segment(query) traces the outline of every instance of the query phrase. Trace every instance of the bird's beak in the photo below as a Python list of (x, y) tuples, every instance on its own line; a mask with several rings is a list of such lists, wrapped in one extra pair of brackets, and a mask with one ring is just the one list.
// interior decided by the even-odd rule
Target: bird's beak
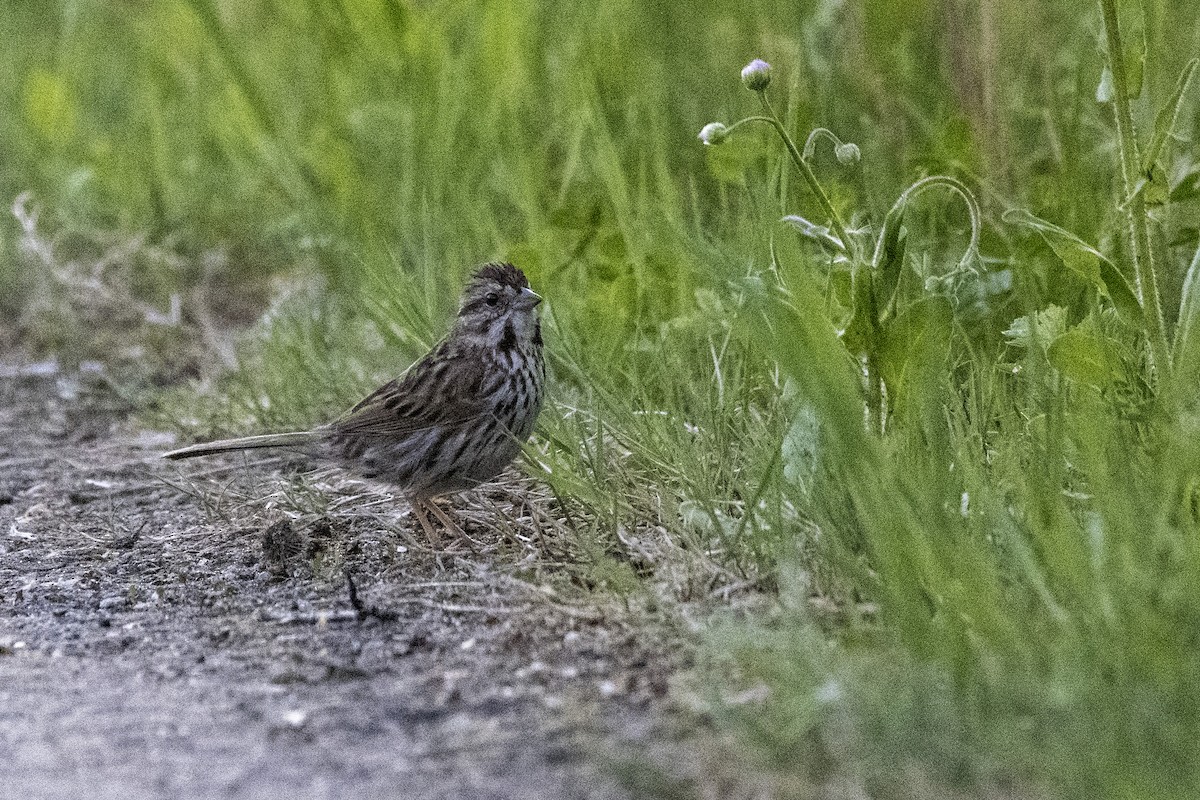
[(518, 298), (518, 305), (524, 309), (532, 309), (542, 302), (543, 298), (535, 292), (528, 288), (523, 288)]

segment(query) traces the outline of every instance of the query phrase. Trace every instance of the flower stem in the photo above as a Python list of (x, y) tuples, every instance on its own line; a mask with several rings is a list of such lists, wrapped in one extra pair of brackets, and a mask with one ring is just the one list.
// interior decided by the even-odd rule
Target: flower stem
[(1136, 191), (1140, 168), (1140, 159), (1129, 96), (1129, 88), (1117, 11), (1117, 0), (1100, 0), (1107, 43), (1109, 65), (1113, 81), (1113, 105), (1117, 128), (1126, 208), (1133, 249), (1133, 264), (1138, 294), (1142, 304), (1153, 369), (1165, 378), (1171, 371), (1170, 349), (1167, 340), (1143, 193)]
[(807, 161), (803, 157), (770, 104), (764, 91), (756, 91), (767, 116), (753, 118), (771, 123), (783, 141), (790, 156), (815, 196), (822, 210), (830, 219), (830, 226), (834, 234), (842, 241), (847, 252), (853, 256), (857, 253), (853, 240), (849, 237), (840, 217), (816, 177)]
[(806, 160), (812, 157), (815, 151), (816, 143), (818, 139), (825, 138), (829, 140), (835, 148), (841, 146), (843, 143), (840, 138), (827, 128), (820, 127), (811, 131), (806, 141), (802, 154), (802, 158)]
[(904, 191), (893, 206), (893, 211), (901, 210), (914, 198), (928, 189), (940, 186), (950, 190), (962, 199), (967, 208), (971, 226), (970, 238), (966, 252), (960, 260), (960, 264), (968, 263), (978, 252), (982, 221), (979, 205), (974, 196), (962, 182), (950, 176), (936, 175), (923, 178), (915, 182)]

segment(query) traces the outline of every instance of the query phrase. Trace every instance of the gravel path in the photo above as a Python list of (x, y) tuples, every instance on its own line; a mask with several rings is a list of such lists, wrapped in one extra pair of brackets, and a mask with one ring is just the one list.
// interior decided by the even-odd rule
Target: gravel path
[[(6, 365), (0, 377), (0, 795), (17, 798), (352, 798), (356, 797), (615, 798), (634, 796), (616, 776), (627, 772), (631, 754), (683, 764), (668, 684), (688, 651), (669, 625), (600, 593), (556, 591), (552, 566), (529, 565), (529, 545), (520, 548), (479, 530), (483, 551), (437, 555), (417, 547), (403, 503), (327, 503), (325, 513), (282, 515), (280, 493), (299, 484), (324, 503), (322, 486), (232, 457), (195, 476), (156, 461), (170, 440), (128, 424), (129, 407), (108, 389), (101, 372), (67, 375), (55, 368)], [(490, 502), (506, 507), (520, 525), (519, 504), (500, 491)]]

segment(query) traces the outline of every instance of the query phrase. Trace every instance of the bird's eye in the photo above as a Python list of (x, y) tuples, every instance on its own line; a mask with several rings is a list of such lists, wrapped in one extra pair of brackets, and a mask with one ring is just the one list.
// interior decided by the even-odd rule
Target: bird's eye
[(485, 297), (485, 301), (487, 305), (491, 307), (495, 307), (499, 303), (499, 298), (498, 294), (494, 292), (489, 292)]

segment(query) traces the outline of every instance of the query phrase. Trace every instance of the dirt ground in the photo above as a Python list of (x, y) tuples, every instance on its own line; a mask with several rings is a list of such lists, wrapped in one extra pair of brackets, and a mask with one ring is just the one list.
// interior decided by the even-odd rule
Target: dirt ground
[[(403, 501), (334, 473), (297, 473), (286, 460), (252, 461), (243, 455), (176, 465), (156, 458), (174, 439), (133, 425), (131, 404), (109, 389), (101, 366), (79, 371), (0, 358), (0, 796), (34, 798), (190, 798), (325, 797), (616, 798), (641, 795), (627, 776), (634, 761), (666, 763), (675, 774), (688, 773), (687, 723), (673, 700), (672, 676), (690, 663), (691, 643), (668, 613), (600, 591), (566, 591), (553, 580), (554, 533), (521, 498), (521, 480), (483, 494), (463, 516), (477, 547), (439, 554), (423, 546)], [(507, 523), (488, 528), (486, 519), (499, 515)]]

